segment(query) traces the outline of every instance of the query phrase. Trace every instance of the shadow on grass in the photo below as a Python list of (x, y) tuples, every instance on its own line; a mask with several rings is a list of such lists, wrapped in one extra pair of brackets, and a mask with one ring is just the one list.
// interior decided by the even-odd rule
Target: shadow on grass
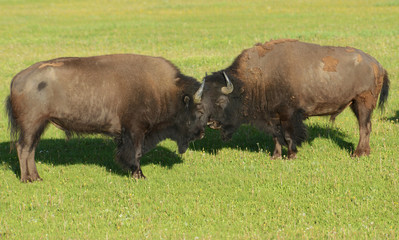
[(204, 150), (206, 152), (212, 154), (217, 154), (218, 151), (224, 148), (228, 148), (244, 150), (249, 151), (256, 151), (265, 150), (270, 152), (274, 150), (274, 143), (271, 136), (258, 130), (251, 126), (247, 125), (243, 125), (236, 131), (230, 141), (224, 142), (221, 138), (220, 131), (207, 128), (205, 134), (205, 138), (195, 141), (190, 144), (190, 149), (198, 151)]
[[(98, 166), (105, 167), (107, 171), (120, 175), (129, 175), (128, 171), (123, 170), (114, 160), (116, 145), (112, 139), (100, 138), (74, 138), (67, 141), (63, 139), (44, 139), (40, 141), (36, 151), (35, 158), (36, 162), (40, 162), (53, 165), (93, 164)], [(176, 164), (182, 163), (182, 160), (180, 156), (166, 148), (159, 146), (157, 146), (141, 158), (141, 165), (155, 164), (167, 168), (171, 168)], [(10, 142), (4, 142), (0, 144), (0, 151), (1, 161), (9, 166), (19, 179), (20, 173), (19, 163), (15, 147), (10, 153)]]
[(348, 142), (344, 139), (349, 136), (344, 133), (338, 130), (332, 126), (324, 127), (319, 126), (321, 125), (313, 125), (308, 127), (308, 137), (306, 141), (310, 144), (317, 138), (322, 138), (329, 139), (337, 145), (340, 149), (344, 150), (350, 154), (354, 151), (355, 147), (354, 143)]
[[(274, 152), (274, 142), (271, 135), (264, 133), (249, 125), (243, 125), (238, 130), (230, 141), (225, 142), (221, 139), (219, 131), (207, 128), (206, 131), (205, 138), (191, 143), (190, 149), (195, 150), (203, 150), (208, 153), (213, 154), (217, 154), (218, 151), (223, 148), (231, 148), (250, 151), (257, 151), (264, 150), (270, 153)], [(307, 127), (308, 136), (306, 142), (312, 145), (312, 142), (317, 138), (331, 139), (334, 143), (344, 150), (351, 154), (354, 148), (354, 144), (346, 141), (345, 139), (347, 135), (332, 127), (324, 127), (317, 125), (312, 125)], [(287, 149), (283, 147), (283, 155), (287, 155)]]
[[(106, 168), (107, 171), (120, 175), (128, 175), (129, 173), (125, 171), (114, 161), (114, 157), (116, 146), (113, 140), (105, 138), (85, 138), (81, 137), (72, 139), (67, 141), (63, 139), (47, 139), (41, 140), (36, 150), (35, 161), (53, 165), (94, 164)], [(196, 151), (205, 151), (211, 154), (216, 154), (220, 149), (225, 148), (239, 149), (245, 151), (266, 151), (270, 153), (274, 151), (274, 143), (271, 136), (264, 133), (251, 126), (244, 125), (234, 134), (232, 140), (226, 142), (222, 142), (219, 131), (206, 128), (206, 138), (190, 143), (190, 149)], [(317, 125), (312, 125), (308, 127), (308, 137), (306, 141), (310, 144), (317, 138), (325, 138), (330, 139), (341, 148), (351, 153), (354, 148), (354, 144), (345, 141), (346, 135), (338, 130), (331, 127), (324, 127)], [(166, 168), (171, 168), (175, 165), (183, 162), (180, 156), (166, 148), (158, 146), (142, 157), (141, 164), (143, 166), (150, 164), (159, 165)], [(10, 153), (10, 142), (4, 142), (0, 144), (0, 151), (1, 161), (9, 166), (16, 175), (20, 178), (20, 173), (18, 157), (15, 149)], [(282, 155), (287, 155), (287, 151), (284, 147)]]
[(384, 120), (389, 121), (393, 121), (397, 123), (399, 122), (399, 111), (396, 111), (394, 116), (387, 118), (383, 118)]

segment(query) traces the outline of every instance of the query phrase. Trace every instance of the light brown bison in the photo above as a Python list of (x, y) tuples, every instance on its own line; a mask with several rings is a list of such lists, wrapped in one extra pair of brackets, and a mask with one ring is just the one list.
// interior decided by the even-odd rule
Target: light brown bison
[(388, 97), (389, 81), (387, 73), (377, 60), (360, 50), (349, 47), (339, 47), (323, 46), (302, 42), (295, 40), (284, 39), (267, 42), (245, 50), (235, 59), (232, 65), (223, 70), (206, 77), (203, 83), (202, 101), (206, 109), (210, 127), (222, 129), (222, 137), (228, 140), (241, 124), (251, 124), (262, 130), (272, 134), (275, 144), (275, 148), (272, 158), (281, 158), (283, 144), (288, 146), (288, 158), (296, 158), (297, 148), (306, 138), (306, 130), (303, 120), (310, 116), (331, 115), (332, 120), (347, 107), (350, 107), (358, 119), (360, 136), (359, 143), (352, 156), (370, 155), (369, 139), (371, 130), (371, 117), (373, 110), (376, 106), (379, 94), (379, 107), (382, 108)]
[(129, 54), (122, 54), (79, 58), (60, 58), (34, 64), (16, 75), (11, 82), (11, 93), (6, 102), (11, 130), (12, 141), (17, 141), (16, 144), (21, 172), (21, 182), (41, 180), (37, 171), (34, 158), (35, 150), (39, 139), (49, 122), (68, 133), (102, 133), (113, 137), (118, 141), (117, 161), (124, 167), (131, 170), (133, 177), (138, 178), (144, 177), (140, 167), (140, 157), (154, 147), (157, 143), (166, 138), (171, 138), (177, 142), (180, 153), (184, 153), (188, 147), (189, 142), (203, 136), (206, 123), (201, 104), (194, 102), (194, 96), (200, 85), (195, 79), (184, 75), (171, 63), (163, 58)]

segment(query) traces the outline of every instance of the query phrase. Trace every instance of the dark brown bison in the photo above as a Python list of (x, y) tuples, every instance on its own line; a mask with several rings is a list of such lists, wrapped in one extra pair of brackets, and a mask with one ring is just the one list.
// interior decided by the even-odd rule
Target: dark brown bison
[(112, 136), (117, 140), (118, 144), (116, 159), (123, 167), (131, 170), (133, 177), (138, 178), (144, 177), (140, 167), (140, 157), (154, 147), (159, 142), (165, 138), (169, 138), (177, 142), (180, 153), (184, 153), (188, 147), (189, 141), (203, 137), (207, 119), (202, 116), (204, 112), (201, 105), (194, 97), (200, 85), (195, 79), (184, 75), (171, 63), (163, 58), (129, 54), (122, 54), (79, 58), (60, 58), (34, 64), (16, 75), (11, 82), (11, 93), (6, 101), (12, 142), (16, 141), (17, 150), (21, 172), (21, 178), (22, 182), (40, 180), (36, 167), (34, 158), (35, 150), (41, 135), (49, 122), (66, 132), (68, 137), (71, 133), (100, 133)]
[(286, 39), (267, 42), (245, 50), (234, 60), (233, 64), (224, 70), (212, 74), (204, 79), (202, 97), (206, 113), (209, 117), (209, 124), (211, 128), (222, 128), (222, 138), (229, 139), (237, 128), (242, 124), (251, 124), (262, 130), (271, 134), (275, 143), (275, 148), (272, 158), (281, 158), (283, 144), (288, 146), (288, 158), (296, 158), (297, 146), (306, 139), (306, 130), (303, 120), (310, 116), (331, 115), (332, 120), (349, 105), (358, 119), (360, 136), (359, 143), (352, 156), (370, 155), (369, 139), (371, 130), (371, 116), (379, 95), (379, 107), (383, 108), (388, 96), (389, 86), (389, 81), (387, 73), (377, 60), (360, 50), (349, 47), (337, 47), (323, 46)]

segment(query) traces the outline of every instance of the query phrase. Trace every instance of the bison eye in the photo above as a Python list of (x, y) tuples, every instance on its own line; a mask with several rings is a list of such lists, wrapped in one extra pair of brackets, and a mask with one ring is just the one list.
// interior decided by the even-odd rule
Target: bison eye
[(188, 108), (190, 101), (190, 97), (186, 95), (185, 97), (184, 95), (183, 101), (185, 105), (186, 108)]

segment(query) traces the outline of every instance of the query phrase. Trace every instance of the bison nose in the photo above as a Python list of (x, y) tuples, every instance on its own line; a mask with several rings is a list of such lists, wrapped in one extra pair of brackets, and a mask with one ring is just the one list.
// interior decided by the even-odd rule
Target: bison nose
[(213, 129), (220, 129), (221, 127), (221, 126), (220, 122), (213, 120), (212, 120), (207, 123), (208, 127), (212, 128)]

